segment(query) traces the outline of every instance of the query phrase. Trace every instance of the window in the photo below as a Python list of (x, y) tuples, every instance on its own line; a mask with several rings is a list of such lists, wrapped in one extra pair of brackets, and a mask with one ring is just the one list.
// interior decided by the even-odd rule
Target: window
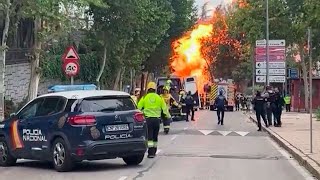
[(38, 98), (40, 99), (36, 99), (28, 104), (28, 105), (21, 110), (18, 115), (19, 119), (26, 119), (35, 117), (37, 112), (39, 109), (39, 108), (43, 102), (45, 100), (42, 98)]
[(55, 114), (62, 111), (64, 109), (65, 101), (63, 98), (55, 97), (46, 97), (43, 103), (37, 112), (36, 116), (46, 116), (50, 115)]
[(130, 97), (104, 97), (102, 98), (96, 98), (84, 99), (81, 103), (79, 107), (79, 111), (84, 112), (107, 112), (120, 111), (124, 111), (135, 110), (136, 108), (135, 104), (134, 103)]

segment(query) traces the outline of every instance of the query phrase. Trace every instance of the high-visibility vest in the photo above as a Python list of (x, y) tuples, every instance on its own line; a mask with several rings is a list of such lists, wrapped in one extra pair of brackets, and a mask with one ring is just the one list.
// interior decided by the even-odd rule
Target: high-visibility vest
[(285, 104), (291, 104), (291, 97), (289, 96), (285, 96), (284, 100), (285, 102)]
[(143, 111), (143, 112), (146, 117), (153, 118), (160, 118), (162, 111), (166, 116), (167, 118), (171, 118), (168, 108), (164, 101), (158, 94), (154, 93), (149, 93), (142, 97), (138, 103), (138, 108)]

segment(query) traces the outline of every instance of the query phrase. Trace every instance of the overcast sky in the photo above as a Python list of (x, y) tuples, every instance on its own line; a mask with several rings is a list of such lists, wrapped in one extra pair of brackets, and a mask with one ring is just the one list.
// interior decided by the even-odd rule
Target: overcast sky
[(197, 4), (198, 8), (202, 8), (201, 7), (204, 3), (208, 1), (210, 5), (208, 8), (208, 9), (212, 9), (216, 7), (218, 5), (222, 3), (227, 3), (233, 1), (231, 0), (195, 0), (196, 2), (196, 6)]

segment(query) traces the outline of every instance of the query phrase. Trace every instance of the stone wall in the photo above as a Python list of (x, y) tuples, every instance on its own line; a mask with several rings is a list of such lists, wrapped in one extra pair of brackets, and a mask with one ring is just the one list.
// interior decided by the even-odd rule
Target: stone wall
[(30, 79), (30, 64), (28, 63), (24, 63), (20, 64), (6, 65), (5, 82), (5, 87), (6, 91), (5, 96), (6, 94), (6, 99), (10, 99), (14, 102), (16, 103), (20, 102), (27, 96), (29, 83)]
[[(6, 98), (7, 99), (11, 99), (14, 103), (18, 103), (22, 101), (23, 101), (23, 99), (27, 97), (30, 78), (30, 71), (31, 73), (30, 64), (28, 63), (24, 63), (20, 64), (6, 65), (5, 82), (6, 94), (5, 92)], [(61, 84), (61, 81), (57, 80), (43, 80), (43, 78), (40, 82), (39, 87), (38, 94), (43, 94), (47, 93), (47, 88), (51, 85), (57, 84)]]

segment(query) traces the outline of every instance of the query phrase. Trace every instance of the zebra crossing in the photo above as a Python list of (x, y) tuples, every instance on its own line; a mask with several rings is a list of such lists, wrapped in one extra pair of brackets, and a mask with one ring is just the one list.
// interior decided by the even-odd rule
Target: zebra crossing
[[(169, 134), (174, 135), (193, 135), (212, 136), (237, 136), (241, 137), (252, 136), (267, 136), (267, 133), (263, 132), (259, 132), (253, 131), (254, 132), (246, 131), (231, 131), (221, 130), (217, 130), (197, 129), (181, 129), (179, 130), (175, 129), (171, 129), (169, 133)], [(165, 133), (161, 132), (159, 133), (162, 135)]]

